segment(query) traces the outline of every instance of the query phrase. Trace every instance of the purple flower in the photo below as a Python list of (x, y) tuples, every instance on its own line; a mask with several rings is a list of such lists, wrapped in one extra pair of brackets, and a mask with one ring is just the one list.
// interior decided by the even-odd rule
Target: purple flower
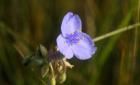
[(85, 60), (91, 58), (94, 53), (95, 55), (96, 49), (96, 47), (95, 47), (93, 42), (90, 36), (85, 33), (84, 33), (80, 30), (82, 30), (82, 25), (80, 17), (78, 15), (71, 13), (73, 12), (69, 12), (64, 16), (61, 26), (61, 33), (57, 38), (57, 47), (60, 52), (65, 56), (65, 58), (69, 59), (73, 57), (74, 56), (75, 56), (79, 59), (81, 60)]

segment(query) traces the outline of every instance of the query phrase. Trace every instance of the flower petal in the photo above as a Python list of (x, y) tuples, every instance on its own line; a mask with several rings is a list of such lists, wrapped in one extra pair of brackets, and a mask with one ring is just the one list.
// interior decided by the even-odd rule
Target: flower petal
[(61, 26), (61, 31), (63, 36), (66, 37), (66, 35), (72, 34), (76, 31), (81, 31), (82, 26), (80, 17), (78, 15), (71, 13), (73, 12), (69, 12), (64, 16)]
[(64, 37), (60, 34), (57, 38), (57, 46), (59, 51), (68, 59), (72, 58), (73, 57), (73, 53), (71, 47), (72, 46), (69, 46), (66, 42), (65, 38), (62, 38)]
[(82, 33), (82, 39), (78, 42), (80, 43), (74, 44), (72, 45), (72, 49), (74, 54), (77, 58), (81, 60), (85, 60), (91, 58), (94, 53), (95, 55), (96, 49), (96, 47), (95, 47), (93, 42), (89, 35), (85, 34), (87, 33)]

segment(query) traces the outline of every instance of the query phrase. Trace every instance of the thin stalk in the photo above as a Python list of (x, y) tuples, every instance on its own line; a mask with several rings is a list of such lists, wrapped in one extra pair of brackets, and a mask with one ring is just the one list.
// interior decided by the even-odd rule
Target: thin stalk
[(94, 43), (95, 42), (105, 39), (114, 35), (120, 34), (121, 33), (135, 28), (140, 26), (140, 23), (135, 23), (137, 24), (129, 25), (128, 27), (124, 27), (116, 30), (114, 31), (103, 35), (93, 39)]
[(56, 82), (54, 72), (52, 64), (53, 63), (49, 63), (50, 68), (51, 72), (51, 74), (50, 85), (56, 85)]
[[(134, 40), (134, 55), (132, 56), (136, 57), (137, 49), (138, 45), (137, 47), (138, 41), (138, 27), (136, 27), (134, 33), (134, 37), (135, 35)], [(138, 2), (138, 9), (136, 10), (138, 10), (136, 19), (136, 23), (139, 23), (139, 20), (140, 16), (139, 18), (140, 12), (140, 0)]]
[[(131, 79), (132, 77), (131, 81), (132, 79), (132, 85), (134, 84), (135, 75), (134, 77), (135, 73), (134, 75), (135, 72), (136, 60), (136, 58), (138, 50), (138, 27), (136, 27), (134, 33), (134, 44), (133, 51), (133, 55), (131, 61), (132, 59), (132, 72)], [(136, 23), (140, 23), (139, 22), (140, 16), (139, 18), (140, 12), (140, 0), (138, 0), (137, 13), (136, 19)]]

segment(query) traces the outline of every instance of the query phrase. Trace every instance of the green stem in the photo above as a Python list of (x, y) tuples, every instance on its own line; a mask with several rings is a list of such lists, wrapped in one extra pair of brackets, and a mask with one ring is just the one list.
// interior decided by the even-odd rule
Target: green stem
[(52, 64), (53, 63), (49, 63), (50, 68), (51, 72), (51, 74), (50, 85), (56, 85), (55, 75), (54, 74), (54, 70)]
[(140, 26), (140, 23), (136, 23), (138, 24), (135, 24), (125, 27), (119, 29), (109, 33), (103, 35), (93, 39), (94, 42), (96, 42), (104, 39), (112, 36), (118, 34), (129, 30), (137, 27)]

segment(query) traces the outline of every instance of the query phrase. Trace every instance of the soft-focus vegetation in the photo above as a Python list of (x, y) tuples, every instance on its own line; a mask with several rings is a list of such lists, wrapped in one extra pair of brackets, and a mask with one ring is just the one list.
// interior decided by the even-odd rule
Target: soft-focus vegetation
[[(139, 22), (140, 15), (139, 10), (140, 12), (140, 1), (136, 0), (0, 0), (0, 85), (45, 85), (44, 82), (38, 72), (34, 71), (29, 67), (23, 66), (23, 58), (29, 55), (36, 50), (39, 44), (43, 44), (48, 50), (54, 49), (56, 45), (56, 38), (60, 32), (60, 28), (62, 19), (65, 14), (69, 11), (79, 14), (82, 20), (83, 26), (83, 31), (89, 34), (93, 39), (97, 37), (113, 31), (118, 29), (122, 27), (126, 27)], [(75, 66), (71, 69), (67, 69), (67, 78), (65, 82), (59, 85), (140, 85), (140, 57), (139, 59), (140, 54), (139, 49), (140, 51), (140, 44), (139, 46), (140, 40), (140, 30), (137, 26), (136, 29), (132, 29), (128, 31), (122, 33), (96, 42), (95, 43), (98, 49), (95, 55), (90, 60), (82, 61), (78, 60), (74, 58), (68, 61)]]

